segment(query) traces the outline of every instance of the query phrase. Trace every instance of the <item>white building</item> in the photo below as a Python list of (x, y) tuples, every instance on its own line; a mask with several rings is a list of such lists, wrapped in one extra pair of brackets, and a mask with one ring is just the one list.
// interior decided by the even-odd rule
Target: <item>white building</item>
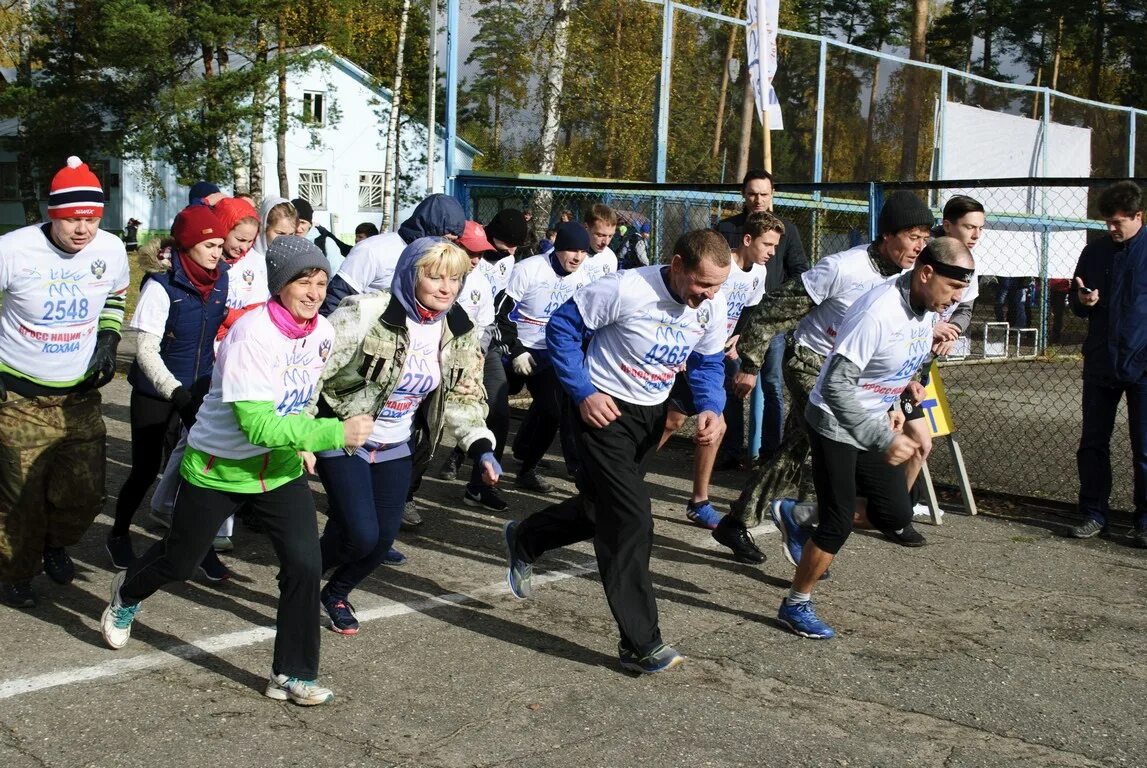
[[(373, 85), (374, 78), (355, 64), (323, 46), (313, 48), (325, 55), (307, 68), (288, 73), (289, 113), (310, 117), (308, 125), (292, 119), (286, 139), (287, 171), (291, 198), (302, 197), (313, 204), (316, 221), (352, 243), (355, 225), (368, 221), (380, 227), (382, 219), (382, 187), (391, 90)], [(162, 161), (153, 166), (165, 195), (156, 195), (140, 161), (111, 159), (93, 165), (104, 184), (107, 203), (101, 228), (116, 231), (132, 216), (142, 222), (141, 231), (166, 232), (178, 211), (187, 204), (187, 186), (177, 183), (174, 169)], [(425, 122), (403, 123), (399, 140), (401, 173), (406, 178), (397, 221), (403, 221), (426, 192), (427, 132)], [(14, 153), (0, 151), (0, 232), (23, 225), (23, 210), (19, 200)], [(263, 152), (265, 194), (278, 194), (277, 154), (273, 116), (267, 120), (268, 135)], [(435, 192), (444, 191), (444, 129), (438, 125), (435, 138)], [(457, 141), (456, 168), (469, 169), (478, 150), (462, 140)], [(0, 121), (0, 136), (15, 133), (15, 120)], [(232, 192), (225, 180), (212, 179), (226, 192)], [(276, 88), (273, 81), (270, 88), (273, 100)]]

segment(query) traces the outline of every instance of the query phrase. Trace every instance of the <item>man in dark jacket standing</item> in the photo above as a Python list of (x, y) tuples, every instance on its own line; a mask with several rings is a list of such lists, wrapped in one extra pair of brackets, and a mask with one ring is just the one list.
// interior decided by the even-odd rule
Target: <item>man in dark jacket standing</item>
[(1074, 313), (1089, 320), (1088, 331), (1083, 347), (1084, 360), (1082, 405), (1083, 425), (1077, 457), (1080, 480), (1079, 509), (1087, 518), (1070, 532), (1075, 538), (1089, 538), (1108, 531), (1109, 503), (1112, 482), (1110, 444), (1119, 402), (1126, 394), (1133, 467), (1134, 530), (1132, 535), (1135, 545), (1147, 548), (1147, 321), (1147, 239), (1142, 235), (1143, 217), (1142, 191), (1134, 182), (1124, 180), (1102, 191), (1097, 206), (1107, 225), (1108, 234), (1084, 247), (1076, 268), (1070, 300)]
[[(783, 435), (785, 401), (782, 368), (785, 344), (783, 334), (778, 334), (772, 340), (760, 371), (764, 400), (761, 453), (762, 457), (775, 453), (779, 448)], [(741, 247), (745, 221), (750, 214), (759, 211), (773, 211), (773, 181), (770, 173), (763, 170), (749, 170), (744, 177), (741, 190), (744, 200), (743, 212), (718, 222), (717, 231), (724, 236), (734, 250)], [(773, 256), (768, 262), (765, 279), (765, 294), (771, 292), (809, 269), (810, 265), (797, 227), (792, 221), (782, 217), (784, 232)]]

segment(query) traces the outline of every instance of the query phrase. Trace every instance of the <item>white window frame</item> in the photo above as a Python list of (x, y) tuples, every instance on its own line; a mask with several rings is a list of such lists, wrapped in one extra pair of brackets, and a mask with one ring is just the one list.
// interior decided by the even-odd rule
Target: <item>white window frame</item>
[(310, 203), (314, 210), (327, 210), (327, 171), (320, 169), (300, 169), (298, 179), (298, 196)]
[[(358, 193), (358, 212), (382, 212), (384, 195), (384, 172), (360, 171), (358, 175), (359, 180)], [(374, 196), (377, 196), (377, 204), (372, 205)], [(363, 190), (369, 190), (365, 196)]]

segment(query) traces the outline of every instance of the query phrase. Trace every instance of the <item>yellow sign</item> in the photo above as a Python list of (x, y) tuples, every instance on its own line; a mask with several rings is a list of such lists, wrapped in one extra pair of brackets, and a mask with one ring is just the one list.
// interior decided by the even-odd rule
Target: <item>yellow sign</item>
[(951, 434), (955, 429), (950, 407), (941, 378), (937, 362), (933, 361), (929, 369), (925, 398), (918, 406), (924, 410), (933, 437), (945, 436)]

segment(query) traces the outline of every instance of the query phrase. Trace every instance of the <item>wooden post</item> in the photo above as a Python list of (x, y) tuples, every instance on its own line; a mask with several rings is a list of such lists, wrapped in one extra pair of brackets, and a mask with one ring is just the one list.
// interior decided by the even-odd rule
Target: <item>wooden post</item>
[(767, 101), (768, 97), (767, 94), (762, 98), (765, 102), (763, 110), (763, 166), (764, 170), (770, 173), (772, 172), (772, 160), (771, 135), (768, 106)]

